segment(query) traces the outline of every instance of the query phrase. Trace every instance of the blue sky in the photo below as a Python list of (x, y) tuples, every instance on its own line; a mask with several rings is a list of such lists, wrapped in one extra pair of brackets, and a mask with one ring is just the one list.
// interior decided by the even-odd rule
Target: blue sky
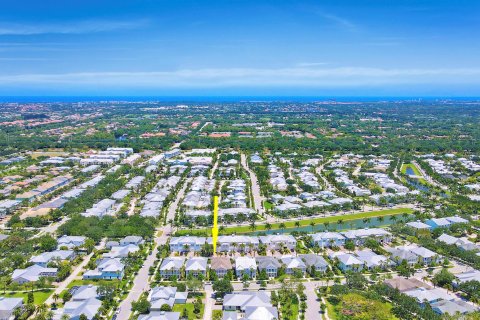
[(17, 0), (0, 3), (0, 95), (221, 95), (400, 96), (480, 96), (480, 0), (324, 0), (310, 1), (270, 0), (225, 0), (221, 1), (153, 0), (79, 1)]

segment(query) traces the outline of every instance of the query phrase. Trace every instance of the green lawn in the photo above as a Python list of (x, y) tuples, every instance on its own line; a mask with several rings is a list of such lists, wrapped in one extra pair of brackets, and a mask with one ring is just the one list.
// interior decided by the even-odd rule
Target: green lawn
[(89, 285), (90, 284), (94, 285), (109, 284), (118, 284), (119, 280), (103, 280), (85, 279), (87, 280), (80, 279), (76, 279), (69, 283), (67, 287), (70, 288), (74, 287), (75, 286)]
[(223, 311), (221, 310), (212, 310), (212, 319), (215, 320), (220, 320), (222, 319)]
[[(33, 292), (34, 298), (34, 303), (35, 305), (39, 305), (45, 302), (49, 296), (53, 293), (54, 289), (48, 289), (40, 291), (35, 291)], [(7, 294), (0, 293), (1, 296), (8, 298), (16, 297), (19, 298), (23, 298), (25, 303), (27, 302), (28, 294), (28, 292), (17, 292), (15, 293), (5, 293)]]
[(273, 205), (272, 203), (268, 201), (264, 201), (263, 204), (263, 205), (265, 209), (265, 210), (269, 210), (273, 209)]
[(290, 305), (292, 312), (292, 316), (290, 317), (285, 317), (284, 313), (283, 315), (282, 313), (282, 319), (289, 320), (296, 320), (298, 319), (299, 309), (299, 304), (295, 303), (293, 303)]
[[(300, 227), (305, 226), (309, 226), (312, 221), (317, 225), (321, 225), (325, 222), (334, 223), (341, 219), (343, 223), (354, 220), (384, 216), (405, 214), (404, 213), (410, 214), (414, 211), (409, 208), (396, 208), (394, 209), (387, 209), (378, 211), (364, 212), (335, 216), (315, 218), (313, 219), (298, 220)], [(234, 227), (229, 227), (220, 232), (221, 235), (232, 234), (251, 233), (252, 231), (251, 226), (238, 226)], [(176, 232), (177, 236), (187, 235), (206, 234), (211, 237), (211, 228), (206, 229), (180, 230)], [(295, 221), (288, 221), (283, 223), (285, 224), (285, 229), (292, 229), (296, 228)], [(266, 231), (265, 224), (260, 224), (256, 226), (255, 231)], [(280, 223), (271, 223), (271, 229), (280, 229)]]
[[(381, 216), (396, 215), (406, 213), (410, 214), (414, 210), (407, 208), (399, 208), (397, 209), (388, 209), (379, 211), (365, 212), (336, 216), (315, 218), (313, 219), (299, 220), (300, 227), (305, 226), (309, 226), (311, 221), (312, 221), (317, 225), (323, 224), (325, 222), (333, 223), (338, 221), (340, 218), (344, 222), (361, 219), (367, 218), (371, 218)], [(224, 233), (248, 233), (253, 231), (249, 226), (242, 226), (236, 227), (226, 228)], [(285, 229), (296, 228), (295, 221), (288, 221), (283, 223), (285, 224)], [(255, 231), (259, 231), (266, 230), (264, 224), (258, 225)], [(271, 224), (271, 229), (280, 229), (280, 223)]]
[(327, 301), (326, 300), (327, 312), (329, 319), (335, 320), (338, 319), (334, 306)]
[(182, 316), (183, 311), (186, 307), (188, 314), (188, 318), (189, 320), (198, 319), (202, 319), (203, 317), (204, 309), (204, 305), (202, 304), (200, 313), (199, 314), (195, 314), (194, 312), (194, 308), (193, 303), (189, 303), (185, 304), (175, 304), (172, 311), (176, 312), (180, 312), (180, 316)]

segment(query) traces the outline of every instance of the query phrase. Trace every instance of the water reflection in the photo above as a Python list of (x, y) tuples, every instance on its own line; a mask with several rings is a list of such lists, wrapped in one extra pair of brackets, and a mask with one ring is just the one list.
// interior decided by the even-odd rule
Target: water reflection
[[(257, 235), (261, 233), (271, 234), (284, 233), (290, 233), (295, 231), (299, 232), (303, 232), (312, 233), (326, 231), (340, 231), (344, 230), (365, 228), (384, 227), (395, 223), (401, 221), (409, 220), (412, 215), (408, 215), (408, 217), (404, 217), (402, 214), (394, 215), (383, 216), (382, 218), (376, 217), (369, 218), (369, 220), (360, 219), (344, 221), (340, 224), (337, 222), (331, 222), (327, 225), (320, 223), (313, 226), (304, 226), (284, 229), (258, 230), (247, 234), (253, 235)], [(337, 219), (342, 219), (341, 215)]]

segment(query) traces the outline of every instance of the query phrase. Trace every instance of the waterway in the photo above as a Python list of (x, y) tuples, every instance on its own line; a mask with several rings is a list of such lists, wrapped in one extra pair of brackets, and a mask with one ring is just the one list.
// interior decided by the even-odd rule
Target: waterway
[[(361, 219), (352, 220), (344, 221), (340, 224), (334, 222), (330, 222), (326, 227), (322, 222), (314, 226), (302, 226), (297, 228), (277, 229), (265, 230), (252, 232), (247, 234), (253, 235), (257, 235), (261, 233), (272, 234), (291, 233), (295, 231), (300, 232), (314, 233), (328, 230), (329, 231), (336, 231), (366, 228), (385, 227), (395, 223), (399, 221), (406, 221), (402, 214), (397, 214), (395, 218), (391, 219), (394, 215), (383, 216), (383, 220), (376, 217), (372, 217), (366, 223)], [(411, 220), (410, 214), (407, 220)], [(337, 219), (341, 219), (340, 215)]]
[(410, 167), (406, 167), (406, 174), (411, 176), (415, 176), (415, 174), (414, 170)]

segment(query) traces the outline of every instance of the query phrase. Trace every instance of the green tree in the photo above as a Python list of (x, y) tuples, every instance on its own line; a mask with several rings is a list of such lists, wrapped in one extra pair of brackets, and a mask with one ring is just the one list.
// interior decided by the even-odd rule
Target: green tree
[(434, 275), (432, 281), (434, 285), (443, 287), (448, 286), (446, 285), (451, 286), (453, 281), (455, 280), (455, 276), (446, 269), (445, 268), (441, 270), (441, 271)]
[(215, 296), (218, 297), (222, 298), (228, 293), (234, 292), (233, 291), (233, 287), (230, 281), (226, 279), (222, 279), (214, 282), (212, 287), (215, 292)]
[(164, 311), (168, 312), (172, 311), (172, 307), (171, 309), (170, 305), (166, 304), (163, 304), (160, 309), (160, 311)]
[(27, 304), (34, 304), (34, 296), (33, 292), (29, 292), (27, 298)]
[(43, 251), (51, 251), (55, 250), (57, 246), (57, 242), (56, 239), (49, 235), (45, 235), (41, 237), (40, 237), (39, 241), (40, 249)]
[(132, 303), (132, 311), (136, 311), (141, 314), (143, 314), (148, 313), (151, 306), (151, 303), (147, 300), (146, 296), (142, 296), (138, 301)]
[(194, 313), (196, 314), (200, 314), (201, 311), (202, 301), (200, 297), (197, 297), (194, 302)]
[(362, 290), (366, 287), (367, 283), (367, 279), (360, 273), (355, 272), (346, 275), (346, 284), (349, 288), (353, 289)]

